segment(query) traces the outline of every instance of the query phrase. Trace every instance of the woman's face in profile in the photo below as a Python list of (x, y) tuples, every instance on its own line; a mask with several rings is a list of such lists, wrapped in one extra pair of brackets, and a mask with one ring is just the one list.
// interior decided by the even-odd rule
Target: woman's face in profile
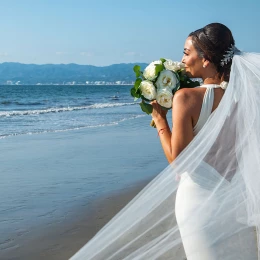
[(182, 61), (185, 65), (185, 69), (188, 76), (192, 78), (200, 78), (202, 73), (201, 73), (203, 69), (203, 59), (199, 57), (197, 52), (192, 42), (192, 38), (190, 37), (188, 37), (185, 42), (183, 56)]

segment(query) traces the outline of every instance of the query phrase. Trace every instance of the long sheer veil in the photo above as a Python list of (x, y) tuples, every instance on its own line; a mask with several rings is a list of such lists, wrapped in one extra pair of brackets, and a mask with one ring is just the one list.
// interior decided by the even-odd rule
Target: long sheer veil
[[(182, 241), (196, 232), (204, 232), (208, 235), (203, 247), (218, 248), (216, 259), (236, 259), (235, 255), (239, 250), (248, 251), (248, 259), (258, 259), (260, 252), (259, 238), (260, 218), (260, 54), (239, 52), (233, 58), (230, 81), (227, 89), (218, 107), (213, 113), (203, 128), (189, 145), (177, 158), (152, 181), (145, 188), (80, 250), (71, 258), (72, 260), (81, 259), (105, 260), (116, 259), (182, 259)], [(189, 215), (184, 216), (183, 220), (177, 225), (175, 215), (175, 199), (180, 181), (184, 183), (187, 176), (195, 182), (202, 189), (207, 191), (206, 195), (200, 203), (195, 205)], [(200, 247), (194, 246), (190, 251), (200, 251)], [(180, 225), (183, 231), (180, 235), (179, 229)], [(203, 224), (197, 226), (198, 221)], [(207, 219), (204, 224), (203, 218)]]

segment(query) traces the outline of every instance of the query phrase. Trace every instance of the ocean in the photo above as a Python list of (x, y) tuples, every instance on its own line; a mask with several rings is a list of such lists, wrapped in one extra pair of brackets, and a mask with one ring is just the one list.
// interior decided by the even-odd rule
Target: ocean
[(156, 130), (149, 126), (151, 117), (142, 112), (139, 105), (130, 95), (130, 86), (90, 85), (72, 85), (68, 86), (58, 85), (45, 86), (41, 85), (33, 86), (0, 86), (0, 143), (1, 147), (0, 164), (0, 259), (10, 259), (5, 257), (22, 247), (24, 242), (32, 240), (44, 230), (52, 229), (59, 223), (72, 219), (84, 209), (87, 209), (90, 202), (105, 194), (130, 187), (141, 181), (152, 178), (167, 166)]
[(75, 130), (83, 128), (98, 127), (102, 127), (117, 124), (125, 120), (134, 119), (143, 115), (137, 105), (129, 94), (130, 86), (119, 86), (97, 85), (93, 86), (79, 85), (55, 85), (47, 86), (39, 85), (35, 86), (13, 85), (8, 86), (0, 86), (0, 138), (3, 138), (16, 135), (31, 134)]

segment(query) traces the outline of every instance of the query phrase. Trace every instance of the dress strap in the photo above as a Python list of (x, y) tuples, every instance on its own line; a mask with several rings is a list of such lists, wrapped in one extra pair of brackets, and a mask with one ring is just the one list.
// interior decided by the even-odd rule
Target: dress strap
[(193, 131), (195, 135), (200, 131), (210, 116), (212, 111), (214, 99), (214, 88), (218, 88), (221, 86), (213, 84), (211, 85), (203, 85), (199, 87), (205, 87), (206, 89), (203, 99), (202, 105), (199, 118), (197, 124), (194, 126)]

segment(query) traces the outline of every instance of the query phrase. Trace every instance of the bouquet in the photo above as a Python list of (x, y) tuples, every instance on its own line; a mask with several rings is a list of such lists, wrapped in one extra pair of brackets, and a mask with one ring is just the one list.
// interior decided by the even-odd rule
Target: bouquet
[[(142, 73), (140, 65), (135, 65), (133, 69), (136, 75), (136, 80), (134, 86), (131, 90), (131, 94), (136, 100), (141, 98), (140, 104), (142, 111), (148, 114), (152, 113), (153, 108), (150, 102), (156, 100), (159, 105), (164, 109), (168, 110), (171, 109), (173, 96), (176, 92), (178, 90), (182, 88), (190, 88), (195, 87), (200, 85), (200, 82), (196, 81), (192, 81), (185, 73), (184, 63), (173, 61), (169, 59), (160, 58), (160, 60), (154, 61), (145, 68)], [(152, 120), (150, 125), (156, 128), (154, 121)]]

